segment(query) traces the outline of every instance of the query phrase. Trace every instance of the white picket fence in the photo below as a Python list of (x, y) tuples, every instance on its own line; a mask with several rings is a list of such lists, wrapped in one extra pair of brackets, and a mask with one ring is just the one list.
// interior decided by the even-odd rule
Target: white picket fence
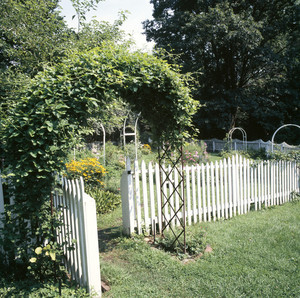
[[(264, 207), (282, 204), (290, 200), (293, 192), (299, 193), (299, 169), (296, 162), (280, 161), (263, 161), (256, 163), (237, 155), (218, 162), (184, 167), (185, 189), (181, 188), (181, 193), (185, 195), (186, 212), (185, 219), (188, 225), (203, 221), (213, 221), (223, 218), (227, 219), (240, 214), (244, 214), (253, 209), (258, 210)], [(126, 171), (124, 171), (121, 182), (123, 222), (123, 229), (126, 234), (130, 234), (134, 232), (141, 234), (143, 230), (151, 233), (153, 229), (152, 224), (157, 225), (160, 232), (162, 227), (161, 216), (161, 203), (160, 174), (159, 165), (150, 163), (147, 167), (144, 160), (139, 168), (138, 160), (134, 162), (134, 169), (131, 170), (130, 160), (127, 159)], [(179, 205), (179, 196), (173, 193), (173, 187), (171, 183), (164, 186), (164, 193), (171, 195), (170, 202), (173, 208), (166, 206), (163, 213), (168, 219), (172, 218)], [(178, 181), (178, 171), (171, 171), (170, 167), (165, 168), (174, 182)], [(180, 224), (175, 217), (172, 222), (173, 227)], [(183, 219), (183, 213), (178, 214)]]
[[(247, 150), (252, 149), (254, 150), (265, 149), (266, 152), (272, 152), (272, 142), (270, 141), (265, 142), (261, 139), (252, 141), (244, 141), (237, 139), (232, 139), (230, 142), (227, 140), (211, 139), (209, 140), (202, 140), (206, 143), (208, 152), (219, 152), (225, 149), (238, 150)], [(280, 144), (273, 144), (274, 146), (273, 145), (274, 150), (279, 150), (283, 152), (288, 152), (298, 150), (300, 149), (299, 146), (293, 146), (284, 142)]]
[[(66, 260), (65, 265), (71, 275), (72, 279), (77, 281), (81, 286), (86, 288), (90, 293), (95, 292), (99, 298), (101, 295), (101, 279), (100, 272), (99, 249), (97, 224), (96, 207), (95, 200), (84, 192), (84, 182), (82, 178), (79, 180), (68, 180), (64, 178), (62, 182), (62, 187), (63, 193), (56, 192), (54, 196), (54, 206), (60, 213), (60, 219), (63, 224), (57, 232), (57, 241), (63, 245)], [(70, 249), (71, 245), (74, 248)]]
[[(97, 224), (96, 207), (94, 199), (84, 192), (84, 183), (82, 178), (79, 180), (72, 180), (62, 179), (62, 191), (56, 191), (53, 197), (53, 204), (60, 217), (62, 223), (61, 227), (57, 230), (57, 241), (63, 245), (65, 260), (65, 265), (73, 280), (76, 280), (81, 286), (86, 288), (91, 293), (95, 293), (99, 298), (101, 295), (101, 280), (100, 271), (99, 250)], [(5, 210), (4, 198), (3, 193), (1, 175), (0, 176), (0, 216)]]

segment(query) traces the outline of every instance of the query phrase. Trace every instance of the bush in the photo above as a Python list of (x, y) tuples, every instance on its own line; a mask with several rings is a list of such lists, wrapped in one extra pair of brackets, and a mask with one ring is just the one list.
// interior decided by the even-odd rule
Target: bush
[(112, 192), (109, 191), (105, 191), (99, 188), (93, 188), (88, 190), (88, 194), (93, 198), (95, 199), (97, 213), (103, 214), (106, 213), (110, 212), (116, 209), (121, 203), (121, 196)]
[(208, 161), (208, 154), (206, 150), (207, 146), (205, 142), (201, 141), (200, 143), (193, 143), (195, 142), (190, 143), (183, 148), (183, 162), (188, 165), (197, 164), (203, 163)]
[(151, 152), (151, 146), (148, 144), (143, 144), (141, 148), (141, 151), (143, 155), (149, 155)]
[(297, 161), (298, 164), (300, 159), (300, 155), (299, 151), (284, 152), (278, 151), (273, 152), (275, 153), (269, 152), (265, 152), (267, 151), (263, 148), (262, 148), (258, 150), (250, 149), (246, 151), (240, 150), (241, 151), (228, 150), (224, 150), (220, 152), (220, 156), (224, 158), (232, 157), (232, 156), (237, 154), (241, 155), (246, 158), (250, 159), (259, 160), (287, 160), (291, 161), (293, 160)]
[(76, 160), (80, 160), (88, 158), (94, 158), (95, 156), (92, 152), (92, 151), (88, 149), (82, 148), (82, 145), (81, 148), (76, 148), (70, 151), (67, 157), (67, 161)]
[(270, 153), (269, 158), (275, 160), (281, 160), (296, 161), (299, 166), (300, 160), (300, 152), (298, 151), (285, 152), (277, 151), (273, 152), (275, 153)]
[(72, 160), (71, 162), (67, 163), (66, 164), (66, 172), (67, 178), (72, 179), (78, 179), (79, 177), (83, 177), (84, 181), (85, 181), (87, 186), (90, 187), (101, 186), (102, 188), (104, 183), (103, 181), (105, 176), (107, 172), (106, 170), (100, 163), (96, 158), (86, 158), (78, 161)]
[(115, 145), (111, 142), (107, 142), (106, 145), (106, 166), (108, 173), (106, 176), (106, 181), (105, 186), (106, 190), (111, 189), (115, 191), (119, 190), (120, 186), (120, 178), (125, 168), (125, 158), (124, 153), (120, 147)]
[(141, 147), (139, 142), (137, 145), (137, 157), (136, 154), (136, 147), (134, 142), (132, 140), (131, 142), (125, 145), (124, 149), (124, 153), (126, 157), (129, 157), (133, 162), (136, 158), (136, 156), (139, 160), (142, 156), (142, 153), (140, 149)]

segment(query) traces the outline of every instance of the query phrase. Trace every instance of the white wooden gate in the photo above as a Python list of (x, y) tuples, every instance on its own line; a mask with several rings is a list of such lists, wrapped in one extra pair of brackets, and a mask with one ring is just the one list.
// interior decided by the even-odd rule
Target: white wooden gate
[[(90, 293), (93, 291), (99, 296), (101, 296), (101, 280), (100, 271), (99, 250), (97, 224), (96, 209), (95, 200), (84, 192), (84, 182), (82, 178), (79, 180), (68, 180), (63, 178), (63, 194), (56, 192), (54, 198), (54, 206), (60, 213), (60, 219), (63, 224), (61, 228), (57, 231), (57, 241), (64, 246), (64, 253), (66, 257), (66, 266), (72, 277), (75, 280), (82, 286), (87, 288)], [(74, 246), (72, 250), (69, 249), (72, 243)]]
[[(77, 281), (81, 286), (86, 288), (91, 293), (96, 293), (99, 298), (101, 295), (101, 280), (100, 271), (99, 250), (97, 224), (96, 209), (95, 200), (84, 192), (84, 182), (82, 178), (79, 180), (72, 180), (62, 179), (62, 192), (57, 191), (53, 197), (54, 206), (60, 214), (60, 219), (62, 223), (61, 227), (57, 231), (57, 241), (63, 245), (64, 253), (66, 262), (65, 263), (67, 269), (71, 275), (72, 279)], [(1, 175), (0, 176), (0, 216), (5, 210), (4, 200)], [(73, 246), (72, 250), (68, 249)], [(2, 224), (0, 220), (0, 225)]]

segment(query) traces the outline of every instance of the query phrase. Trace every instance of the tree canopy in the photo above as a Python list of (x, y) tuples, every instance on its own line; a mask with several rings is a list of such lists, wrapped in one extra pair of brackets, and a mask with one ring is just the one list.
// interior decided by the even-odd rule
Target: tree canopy
[(61, 62), (65, 58), (73, 51), (84, 50), (88, 50), (100, 45), (104, 41), (109, 41), (130, 44), (126, 40), (125, 34), (120, 29), (120, 27), (126, 19), (126, 15), (122, 12), (119, 18), (112, 24), (102, 21), (98, 21), (94, 19), (90, 23), (84, 22), (86, 11), (93, 8), (98, 1), (92, 0), (77, 1), (77, 0), (72, 1), (80, 21), (80, 30), (76, 32), (75, 30), (68, 28), (61, 14), (58, 0), (4, 0), (0, 2), (0, 111), (1, 117), (5, 117), (6, 113), (6, 109), (10, 108), (19, 98), (19, 94), (27, 83), (33, 77), (46, 66)]
[(231, 127), (240, 126), (246, 130), (250, 138), (269, 138), (277, 127), (282, 124), (299, 122), (299, 47), (300, 26), (299, 19), (299, 1), (291, 0), (244, 0), (240, 1), (232, 0), (197, 1), (175, 0), (150, 0), (154, 7), (153, 20), (148, 20), (144, 23), (147, 39), (156, 41), (157, 47), (176, 55), (177, 62), (183, 66), (182, 72), (193, 72), (198, 84), (194, 95), (204, 106), (193, 119), (199, 128), (201, 137), (224, 137)]

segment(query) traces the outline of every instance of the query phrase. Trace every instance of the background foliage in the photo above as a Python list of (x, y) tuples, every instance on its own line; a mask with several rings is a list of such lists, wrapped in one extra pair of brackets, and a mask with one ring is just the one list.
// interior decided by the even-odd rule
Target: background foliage
[[(300, 92), (299, 83), (300, 64), (299, 60), (300, 46), (299, 40), (300, 32), (300, 2), (296, 0), (281, 0), (277, 1), (263, 0), (235, 0), (191, 1), (179, 0), (175, 1), (151, 0), (154, 9), (153, 14), (153, 20), (147, 20), (144, 25), (147, 38), (156, 42), (157, 48), (166, 50), (172, 54), (168, 59), (174, 60), (182, 66), (182, 73), (192, 72), (198, 86), (195, 90), (194, 95), (204, 106), (194, 118), (202, 139), (214, 137), (221, 138), (233, 127), (242, 126), (247, 132), (249, 139), (270, 139), (274, 131), (284, 123), (299, 123), (299, 96)], [(293, 128), (278, 136), (278, 142), (286, 141), (298, 144), (300, 132)]]

